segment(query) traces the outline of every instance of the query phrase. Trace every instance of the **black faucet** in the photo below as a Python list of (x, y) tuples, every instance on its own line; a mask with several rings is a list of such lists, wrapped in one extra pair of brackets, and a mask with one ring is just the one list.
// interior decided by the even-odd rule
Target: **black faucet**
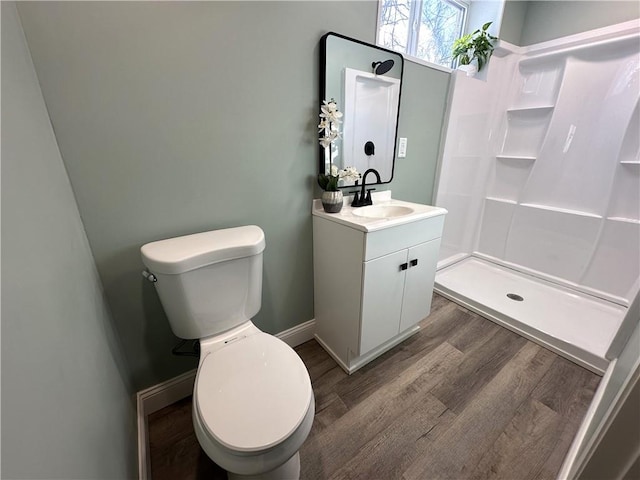
[(371, 192), (374, 188), (367, 189), (367, 193), (365, 198), (366, 178), (369, 173), (373, 173), (376, 177), (376, 184), (381, 184), (381, 179), (378, 171), (372, 168), (366, 170), (362, 176), (362, 183), (360, 195), (358, 197), (358, 192), (355, 192), (354, 199), (351, 205), (353, 207), (360, 207), (374, 204), (373, 203), (371, 197)]

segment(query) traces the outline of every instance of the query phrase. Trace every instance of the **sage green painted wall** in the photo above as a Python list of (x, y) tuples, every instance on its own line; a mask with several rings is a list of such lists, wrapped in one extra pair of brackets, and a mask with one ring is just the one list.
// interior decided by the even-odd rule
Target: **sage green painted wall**
[(112, 321), (69, 181), (56, 142), (14, 3), (1, 2), (2, 114), (2, 199), (2, 329), (1, 333), (2, 441), (1, 477), (9, 479), (114, 479), (135, 478), (135, 415), (127, 371), (118, 339), (114, 336)]
[[(22, 3), (18, 6), (41, 86), (111, 310), (113, 321), (135, 389), (152, 385), (196, 366), (194, 361), (169, 354), (175, 341), (152, 285), (142, 280), (139, 247), (146, 242), (178, 235), (245, 224), (258, 224), (266, 233), (263, 305), (254, 322), (266, 332), (277, 333), (313, 318), (313, 295), (311, 199), (319, 193), (314, 178), (317, 171), (318, 39), (330, 30), (371, 43), (375, 41), (377, 1), (343, 2), (54, 2)], [(397, 197), (430, 203), (449, 75), (407, 62), (400, 120), (400, 134), (409, 138), (407, 159), (400, 159), (391, 187)]]
[(640, 2), (633, 0), (615, 1), (566, 1), (562, 0), (546, 1), (532, 1), (528, 2), (526, 17), (523, 28), (520, 45), (525, 46), (557, 38), (640, 18)]
[(527, 11), (528, 4), (528, 0), (508, 0), (504, 3), (504, 7), (501, 26), (499, 34), (500, 39), (515, 45), (521, 45), (521, 37)]
[(435, 186), (436, 169), (448, 92), (450, 74), (405, 60), (398, 136), (408, 138), (407, 153), (406, 158), (395, 158), (394, 179), (389, 185), (394, 197), (413, 202), (432, 204)]

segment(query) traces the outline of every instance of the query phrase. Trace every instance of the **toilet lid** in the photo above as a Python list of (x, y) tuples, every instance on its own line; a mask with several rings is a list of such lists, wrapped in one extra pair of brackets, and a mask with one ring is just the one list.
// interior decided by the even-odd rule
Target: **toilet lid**
[(281, 340), (264, 333), (258, 333), (234, 342), (207, 355), (198, 369), (195, 391), (197, 409), (205, 428), (214, 439), (229, 449), (248, 452), (267, 449), (281, 442), (292, 434), (305, 418), (310, 402), (312, 393), (311, 384), (306, 367), (294, 350)]

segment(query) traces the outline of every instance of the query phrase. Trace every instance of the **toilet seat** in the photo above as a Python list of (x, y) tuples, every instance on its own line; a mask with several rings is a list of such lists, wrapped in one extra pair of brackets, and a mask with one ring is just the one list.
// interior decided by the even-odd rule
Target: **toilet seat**
[(278, 338), (259, 331), (257, 333), (228, 340), (226, 346), (202, 354), (194, 391), (194, 403), (206, 433), (223, 447), (237, 454), (250, 454), (267, 450), (280, 444), (292, 435), (305, 419), (313, 398), (311, 384), (305, 365), (292, 348)]

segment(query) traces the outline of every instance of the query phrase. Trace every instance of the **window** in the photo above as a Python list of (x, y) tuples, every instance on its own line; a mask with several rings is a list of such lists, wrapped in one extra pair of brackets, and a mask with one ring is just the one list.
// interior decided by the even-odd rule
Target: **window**
[(380, 0), (379, 7), (378, 30), (378, 44), (384, 47), (427, 62), (453, 68), (452, 52), (453, 42), (463, 34), (466, 14), (468, 5), (464, 2), (451, 0)]

